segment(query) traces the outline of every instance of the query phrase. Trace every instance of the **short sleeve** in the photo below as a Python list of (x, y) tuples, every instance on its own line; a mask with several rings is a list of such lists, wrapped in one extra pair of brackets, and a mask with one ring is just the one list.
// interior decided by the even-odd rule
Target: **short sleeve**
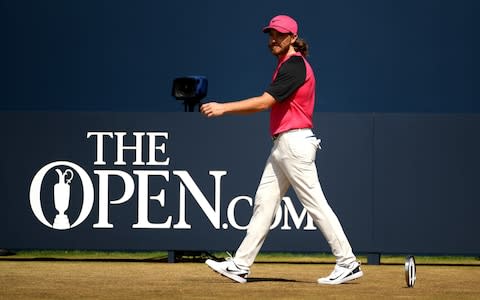
[(277, 101), (283, 101), (288, 98), (305, 82), (306, 76), (306, 68), (305, 63), (302, 57), (298, 56), (293, 56), (283, 63), (278, 71), (276, 78), (274, 80), (266, 90), (266, 92), (273, 96)]

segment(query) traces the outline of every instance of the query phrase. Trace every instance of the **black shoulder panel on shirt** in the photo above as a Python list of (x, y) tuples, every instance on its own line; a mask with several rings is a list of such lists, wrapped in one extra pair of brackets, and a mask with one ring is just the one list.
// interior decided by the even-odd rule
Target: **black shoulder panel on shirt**
[(277, 101), (282, 101), (288, 98), (305, 82), (306, 76), (306, 68), (305, 63), (302, 57), (298, 56), (293, 56), (283, 63), (279, 70), (275, 79), (266, 90), (266, 92), (273, 96)]

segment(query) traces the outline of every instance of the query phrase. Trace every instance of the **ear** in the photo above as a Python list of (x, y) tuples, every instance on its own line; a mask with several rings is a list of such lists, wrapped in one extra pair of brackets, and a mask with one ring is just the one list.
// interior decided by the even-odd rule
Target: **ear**
[(298, 35), (292, 35), (291, 43), (292, 45), (297, 41)]

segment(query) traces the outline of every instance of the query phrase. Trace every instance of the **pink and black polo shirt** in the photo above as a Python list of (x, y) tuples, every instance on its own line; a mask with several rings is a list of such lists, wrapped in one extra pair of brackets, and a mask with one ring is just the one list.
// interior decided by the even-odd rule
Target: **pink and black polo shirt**
[(315, 98), (315, 78), (312, 68), (303, 56), (298, 52), (290, 56), (287, 56), (280, 60), (274, 73), (272, 82), (266, 91), (275, 98), (276, 102), (271, 108), (270, 119), (270, 132), (272, 136), (294, 129), (313, 128), (312, 120)]

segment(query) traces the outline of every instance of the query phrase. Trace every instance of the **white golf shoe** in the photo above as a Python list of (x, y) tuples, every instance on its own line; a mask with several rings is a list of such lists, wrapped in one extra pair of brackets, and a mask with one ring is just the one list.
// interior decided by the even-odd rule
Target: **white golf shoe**
[(233, 259), (230, 258), (225, 261), (219, 262), (209, 259), (204, 262), (210, 267), (210, 268), (224, 276), (225, 276), (237, 282), (242, 283), (246, 283), (247, 281), (246, 279), (250, 273), (249, 269), (239, 267), (234, 263)]
[(320, 278), (316, 281), (320, 284), (327, 284), (332, 285), (341, 284), (364, 276), (359, 263), (355, 261), (347, 267), (336, 265), (334, 269), (330, 275), (326, 277)]

